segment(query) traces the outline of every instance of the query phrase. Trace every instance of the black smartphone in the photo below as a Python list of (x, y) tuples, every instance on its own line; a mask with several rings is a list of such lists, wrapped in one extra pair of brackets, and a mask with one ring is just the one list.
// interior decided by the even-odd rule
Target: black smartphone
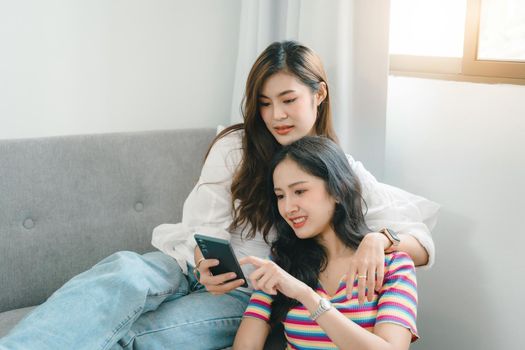
[(242, 279), (246, 282), (241, 287), (248, 287), (247, 283), (239, 263), (232, 249), (230, 242), (226, 240), (199, 234), (195, 234), (194, 237), (205, 259), (219, 259), (219, 265), (209, 268), (213, 275), (217, 275), (225, 273), (233, 272), (238, 276), (234, 279)]

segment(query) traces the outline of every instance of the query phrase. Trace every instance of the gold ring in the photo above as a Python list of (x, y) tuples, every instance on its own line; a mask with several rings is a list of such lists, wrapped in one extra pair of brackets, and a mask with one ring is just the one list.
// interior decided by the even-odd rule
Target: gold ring
[(362, 279), (362, 278), (366, 279), (367, 277), (367, 275), (358, 275), (358, 279)]
[(195, 266), (196, 269), (198, 269), (201, 263), (205, 260), (207, 260), (203, 257), (201, 258), (197, 261), (197, 262)]

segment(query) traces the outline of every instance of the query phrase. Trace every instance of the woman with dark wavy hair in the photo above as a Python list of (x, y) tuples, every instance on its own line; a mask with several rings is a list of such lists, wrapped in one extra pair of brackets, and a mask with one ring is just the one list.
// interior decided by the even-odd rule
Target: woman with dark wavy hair
[[(47, 301), (38, 307), (4, 338), (0, 339), (0, 349), (68, 349), (155, 349), (168, 348), (196, 350), (227, 347), (231, 345), (253, 288), (242, 288), (243, 282), (230, 273), (213, 276), (209, 268), (220, 263), (214, 259), (203, 259), (194, 239), (195, 233), (229, 239), (237, 257), (256, 256), (263, 258), (269, 255), (269, 242), (274, 235), (271, 199), (267, 195), (266, 176), (271, 159), (280, 148), (308, 135), (319, 135), (337, 141), (333, 128), (329, 85), (319, 56), (312, 50), (296, 42), (285, 41), (272, 43), (258, 57), (248, 76), (242, 110), (244, 122), (230, 127), (219, 134), (209, 150), (198, 182), (184, 203), (181, 223), (159, 225), (153, 232), (152, 244), (161, 251), (141, 255), (134, 252), (120, 252), (113, 254), (65, 284)], [(368, 207), (364, 216), (369, 229), (346, 266), (348, 281), (358, 274), (358, 299), (361, 304), (374, 298), (372, 291), (383, 285), (385, 251), (397, 250), (407, 252), (418, 265), (433, 265), (434, 247), (429, 228), (435, 222), (436, 206), (428, 200), (378, 182), (361, 164), (348, 156), (348, 164), (360, 180)]]
[[(357, 297), (357, 285), (359, 276), (353, 278), (350, 287), (346, 285), (347, 267), (365, 235), (370, 231), (365, 221), (362, 205), (366, 205), (363, 200), (361, 187), (358, 179), (350, 167), (344, 153), (334, 142), (322, 137), (305, 137), (279, 150), (270, 165), (268, 197), (272, 199), (271, 211), (277, 234), (271, 245), (271, 261), (252, 256), (242, 258), (241, 263), (254, 265), (257, 269), (249, 276), (255, 291), (252, 295), (234, 343), (234, 350), (262, 349), (271, 324), (283, 323), (289, 348), (328, 349), (408, 349), (410, 342), (418, 338), (416, 326), (417, 294), (414, 263), (406, 253), (396, 252), (385, 255), (385, 282), (378, 292), (374, 292), (372, 300), (360, 306)], [(353, 293), (347, 295), (347, 288)]]

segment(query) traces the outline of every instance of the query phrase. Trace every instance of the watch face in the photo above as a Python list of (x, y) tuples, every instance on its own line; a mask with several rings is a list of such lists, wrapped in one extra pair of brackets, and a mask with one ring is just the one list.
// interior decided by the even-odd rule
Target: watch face
[(331, 306), (331, 304), (328, 300), (323, 298), (323, 299), (320, 300), (320, 305), (324, 310), (328, 310)]
[(316, 311), (315, 311), (310, 315), (311, 319), (315, 320), (321, 315), (325, 312), (331, 309), (332, 305), (329, 300), (325, 299), (326, 298), (321, 298), (319, 302), (319, 305)]
[(393, 238), (395, 240), (399, 242), (400, 240), (396, 232), (390, 229), (387, 229), (389, 233)]

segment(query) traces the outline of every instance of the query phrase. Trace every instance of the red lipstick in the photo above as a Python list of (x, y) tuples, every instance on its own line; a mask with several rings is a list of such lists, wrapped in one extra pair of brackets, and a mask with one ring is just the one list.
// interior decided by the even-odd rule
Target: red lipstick
[(278, 127), (274, 127), (275, 131), (280, 135), (285, 135), (289, 133), (293, 128), (293, 126), (282, 126)]
[[(300, 228), (304, 226), (307, 220), (307, 217), (301, 216), (303, 217), (297, 217), (292, 219), (292, 218), (289, 219), (293, 227), (297, 229), (298, 228)], [(300, 219), (298, 218), (302, 218), (305, 220), (298, 222), (294, 222), (294, 220)]]

